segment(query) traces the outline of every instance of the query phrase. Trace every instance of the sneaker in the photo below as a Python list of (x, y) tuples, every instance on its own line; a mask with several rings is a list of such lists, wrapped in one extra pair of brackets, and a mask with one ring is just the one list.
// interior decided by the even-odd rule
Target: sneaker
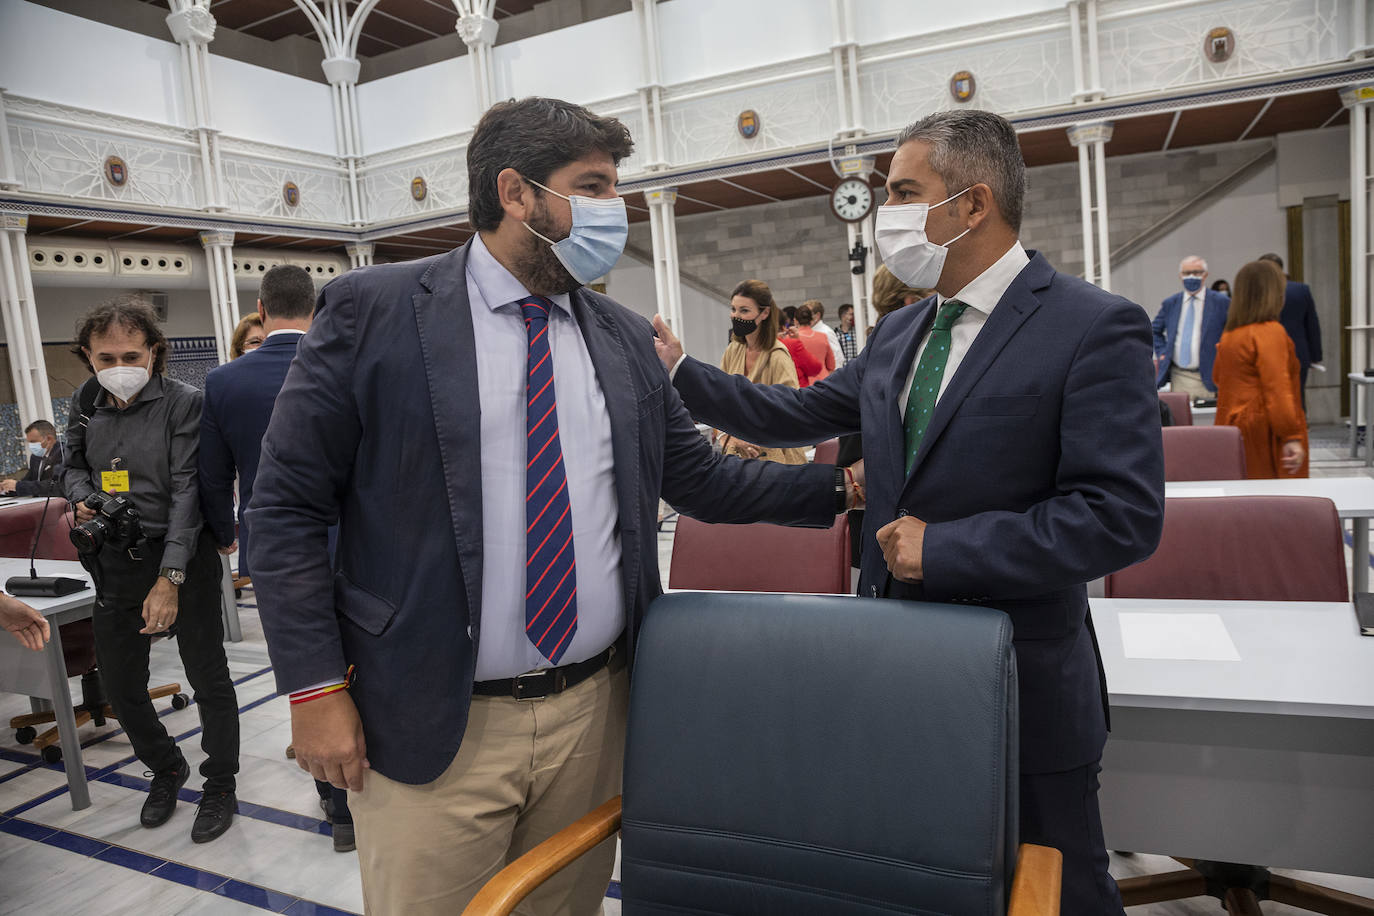
[(232, 792), (208, 792), (203, 795), (193, 825), (191, 836), (193, 843), (204, 843), (212, 841), (222, 835), (229, 827), (237, 810), (236, 795)]
[(155, 828), (167, 822), (171, 816), (176, 805), (178, 791), (187, 781), (190, 775), (189, 765), (183, 757), (178, 766), (156, 773), (144, 773), (152, 777), (150, 790), (141, 812), (141, 824), (147, 828)]

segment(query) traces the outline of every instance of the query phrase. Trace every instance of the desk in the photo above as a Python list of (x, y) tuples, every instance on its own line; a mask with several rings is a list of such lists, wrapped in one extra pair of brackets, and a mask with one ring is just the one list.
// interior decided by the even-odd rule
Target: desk
[[(64, 660), (59, 628), (62, 624), (91, 617), (95, 591), (89, 587), (79, 592), (60, 598), (25, 597), (20, 599), (42, 613), (50, 623), (51, 637), (43, 652), (36, 653), (22, 647), (7, 634), (0, 636), (0, 690), (51, 700), (54, 708), (73, 809), (80, 810), (90, 806), (90, 800)], [(38, 560), (36, 564), (39, 575), (57, 575), (83, 579), (90, 584), (90, 577), (78, 562), (71, 561)], [(0, 558), (0, 582), (14, 575), (27, 575), (30, 566), (24, 558)]]
[[(1351, 605), (1345, 603), (1094, 599), (1090, 600), (1109, 686), (1113, 728), (1103, 759), (1101, 805), (1107, 848), (1374, 877), (1374, 652), (1374, 638), (1360, 637)], [(1128, 658), (1124, 656), (1119, 615), (1124, 612), (1203, 613), (1220, 615), (1241, 659), (1237, 661), (1187, 661)]]
[[(1374, 465), (1374, 440), (1371, 440), (1371, 414), (1374, 410), (1374, 381), (1374, 377), (1352, 372), (1347, 375), (1350, 388), (1350, 397), (1351, 431), (1350, 435), (1351, 457), (1358, 457), (1358, 430), (1362, 418), (1366, 431), (1365, 466)], [(1360, 387), (1366, 388), (1362, 413), (1360, 409)]]
[(1374, 478), (1361, 476), (1290, 479), (1167, 482), (1166, 497), (1181, 497), (1190, 495), (1223, 496), (1275, 495), (1316, 496), (1332, 499), (1340, 518), (1351, 522), (1353, 539), (1353, 563), (1352, 578), (1354, 590), (1360, 592), (1369, 591), (1369, 532), (1370, 518), (1374, 516)]
[(1193, 406), (1191, 409), (1194, 426), (1208, 426), (1215, 425), (1215, 420), (1217, 409), (1215, 406), (1209, 407), (1203, 407)]

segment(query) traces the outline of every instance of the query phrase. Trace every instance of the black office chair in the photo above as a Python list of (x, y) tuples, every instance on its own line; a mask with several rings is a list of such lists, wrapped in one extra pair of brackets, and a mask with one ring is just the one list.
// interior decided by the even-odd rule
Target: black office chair
[(773, 914), (838, 916), (920, 912), (1058, 914), (1061, 855), (1056, 850), (1017, 844), (1017, 690), (1010, 621), (999, 612), (978, 608), (820, 596), (712, 593), (668, 595), (654, 602), (639, 638), (634, 663), (625, 767), (623, 817), (616, 798), (502, 870), (464, 911), (465, 916), (508, 914), (533, 887), (620, 828), (622, 836), (621, 887), (624, 907), (635, 914)]

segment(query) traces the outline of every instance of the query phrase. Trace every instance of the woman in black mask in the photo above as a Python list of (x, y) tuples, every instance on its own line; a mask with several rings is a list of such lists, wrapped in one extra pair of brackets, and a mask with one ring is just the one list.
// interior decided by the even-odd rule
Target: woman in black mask
[[(797, 371), (788, 349), (778, 337), (778, 310), (768, 285), (760, 280), (746, 280), (737, 285), (731, 296), (731, 339), (723, 356), (720, 367), (725, 372), (744, 375), (757, 384), (783, 384), (799, 388)], [(760, 458), (787, 464), (800, 464), (806, 461), (803, 448), (766, 449), (724, 434), (718, 439), (724, 452), (746, 458)]]

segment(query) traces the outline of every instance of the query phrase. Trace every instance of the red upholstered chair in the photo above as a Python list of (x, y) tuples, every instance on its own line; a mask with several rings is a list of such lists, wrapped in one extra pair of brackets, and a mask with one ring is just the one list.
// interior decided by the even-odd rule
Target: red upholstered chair
[(1190, 398), (1183, 392), (1160, 392), (1159, 397), (1169, 406), (1174, 426), (1192, 426), (1193, 422)]
[(834, 464), (837, 460), (839, 448), (839, 441), (836, 437), (821, 443), (815, 447), (813, 462), (820, 464)]
[(1240, 480), (1245, 478), (1246, 468), (1243, 440), (1239, 428), (1231, 426), (1177, 426), (1162, 428), (1166, 481)]
[(800, 528), (765, 524), (711, 525), (681, 515), (677, 522), (671, 561), (669, 585), (673, 589), (850, 594), (850, 553), (847, 515), (840, 515), (829, 529)]
[[(78, 555), (68, 533), (75, 522), (65, 498), (52, 497), (45, 513), (43, 503), (37, 502), (20, 505), (0, 511), (0, 556), (27, 558), (34, 546), (34, 535), (38, 532), (35, 558), (54, 560), (78, 560)], [(77, 727), (93, 720), (98, 727), (116, 717), (105, 700), (99, 678), (92, 622), (87, 619), (62, 625), (59, 629), (67, 676), (82, 678), (82, 703), (74, 709)], [(55, 726), (39, 734), (34, 726), (55, 722), (53, 712), (44, 712), (15, 716), (10, 721), (10, 727), (16, 729), (16, 740), (22, 744), (32, 743), (46, 761), (51, 763), (61, 759), (58, 730)], [(181, 692), (180, 684), (168, 684), (149, 690), (150, 698), (173, 697), (173, 707), (183, 708), (190, 702)]]

